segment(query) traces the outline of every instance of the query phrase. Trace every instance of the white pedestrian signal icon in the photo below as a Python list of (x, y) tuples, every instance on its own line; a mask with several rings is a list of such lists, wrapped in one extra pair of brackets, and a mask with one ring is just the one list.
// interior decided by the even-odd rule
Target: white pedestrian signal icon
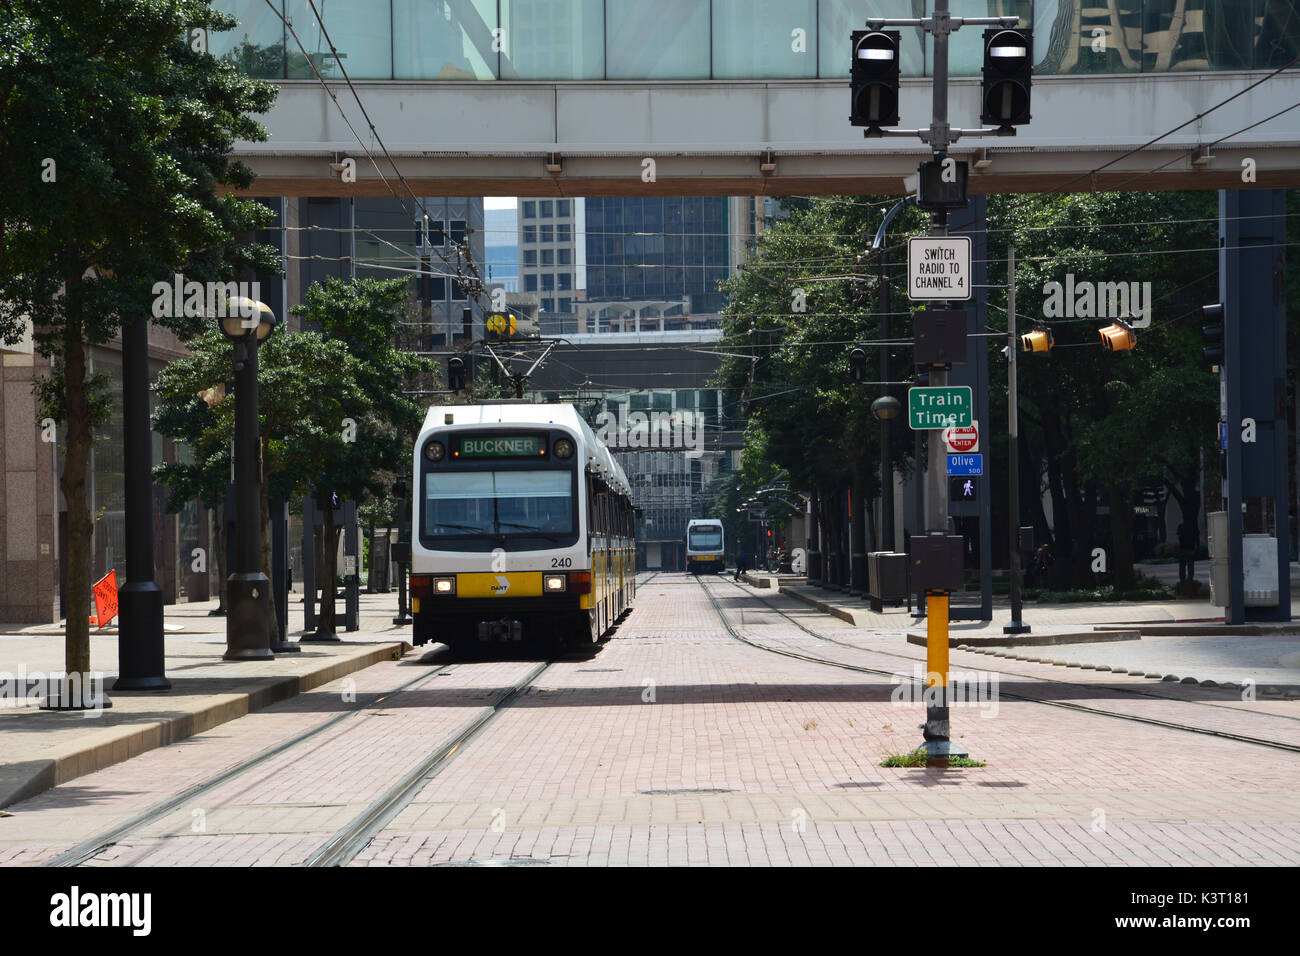
[(978, 500), (978, 480), (973, 477), (951, 477), (950, 482), (950, 502), (973, 502)]

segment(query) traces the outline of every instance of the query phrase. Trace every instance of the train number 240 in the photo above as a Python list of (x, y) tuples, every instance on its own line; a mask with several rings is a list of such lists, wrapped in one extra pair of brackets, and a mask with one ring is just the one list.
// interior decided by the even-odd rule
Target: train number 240
[(572, 567), (572, 557), (553, 557), (551, 565), (552, 568), (563, 567)]

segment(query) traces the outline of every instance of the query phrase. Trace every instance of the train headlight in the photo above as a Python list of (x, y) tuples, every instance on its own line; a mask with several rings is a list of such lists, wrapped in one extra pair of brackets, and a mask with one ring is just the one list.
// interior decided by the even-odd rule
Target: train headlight
[(562, 592), (566, 590), (566, 575), (546, 575), (544, 579), (544, 591), (549, 593), (556, 592)]
[(435, 441), (431, 441), (425, 447), (425, 456), (429, 461), (436, 462), (440, 462), (445, 458), (446, 452), (445, 446), (441, 442)]
[(453, 575), (449, 577), (437, 577), (433, 579), (433, 589), (436, 594), (447, 596), (456, 594), (456, 579)]
[(575, 448), (574, 444), (570, 439), (562, 438), (557, 440), (554, 447), (554, 451), (557, 458), (562, 459), (567, 459), (573, 456)]

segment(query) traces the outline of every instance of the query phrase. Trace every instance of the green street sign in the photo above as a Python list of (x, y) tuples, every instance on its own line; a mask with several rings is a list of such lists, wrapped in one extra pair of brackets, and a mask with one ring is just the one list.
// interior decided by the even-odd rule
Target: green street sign
[(914, 430), (928, 430), (955, 427), (968, 427), (972, 424), (973, 410), (972, 388), (968, 386), (940, 386), (936, 387), (912, 387), (908, 393), (909, 426)]

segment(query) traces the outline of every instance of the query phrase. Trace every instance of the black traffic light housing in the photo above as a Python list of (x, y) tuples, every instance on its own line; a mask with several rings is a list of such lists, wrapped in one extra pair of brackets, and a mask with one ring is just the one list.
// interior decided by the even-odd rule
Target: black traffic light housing
[(1202, 307), (1205, 323), (1202, 327), (1202, 333), (1204, 346), (1202, 352), (1204, 361), (1211, 366), (1224, 364), (1224, 308), (1222, 304), (1213, 304)]
[(851, 380), (856, 383), (862, 383), (866, 381), (866, 353), (863, 348), (856, 346), (849, 352), (849, 371)]
[(900, 54), (900, 31), (852, 31), (851, 102), (850, 123), (855, 126), (865, 127), (864, 136), (879, 135), (882, 127), (897, 126), (899, 122)]
[(949, 501), (954, 503), (963, 502), (978, 502), (978, 490), (979, 478), (975, 476), (967, 476), (963, 477), (953, 476), (949, 478)]
[(459, 356), (451, 356), (447, 362), (447, 374), (448, 388), (453, 391), (463, 391), (467, 386), (467, 378), (465, 368), (465, 359)]
[(1014, 134), (1013, 127), (1030, 123), (1033, 45), (1032, 30), (994, 28), (984, 31), (984, 56), (981, 96), (982, 109), (981, 122), (991, 125), (1008, 134)]

